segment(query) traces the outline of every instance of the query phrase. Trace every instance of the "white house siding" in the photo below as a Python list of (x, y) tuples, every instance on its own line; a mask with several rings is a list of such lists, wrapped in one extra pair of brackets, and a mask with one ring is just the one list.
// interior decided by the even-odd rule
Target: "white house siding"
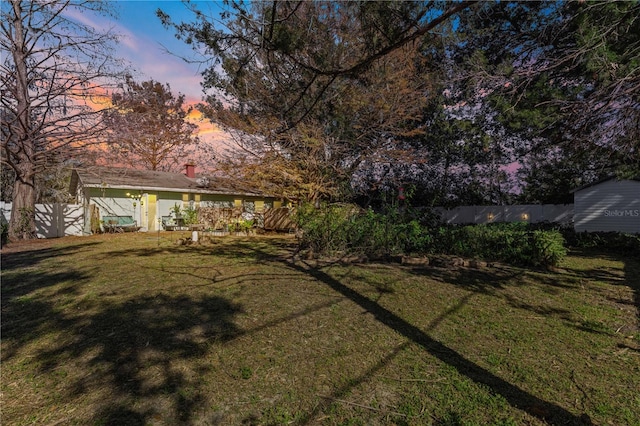
[[(78, 197), (85, 205), (85, 216), (89, 217), (89, 205), (93, 204), (98, 208), (100, 218), (107, 216), (131, 216), (142, 227), (140, 231), (156, 230), (159, 217), (172, 215), (176, 204), (182, 209), (187, 207), (193, 203), (194, 207), (206, 207), (210, 206), (223, 207), (231, 207), (235, 206), (235, 200), (239, 200), (241, 205), (245, 203), (253, 203), (257, 200), (262, 201), (266, 198), (237, 195), (215, 194), (199, 194), (183, 192), (157, 191), (141, 191), (113, 188), (88, 188)], [(149, 209), (149, 195), (156, 195), (156, 205), (154, 218)], [(129, 193), (141, 196), (141, 200), (135, 200), (125, 194)], [(84, 231), (90, 234), (90, 225), (88, 220)], [(272, 201), (268, 200), (270, 206)]]
[[(140, 202), (131, 198), (126, 195), (129, 190), (106, 188), (108, 189), (100, 189), (88, 188), (89, 196), (85, 198), (91, 204), (95, 204), (100, 209), (100, 216), (131, 216), (140, 223)], [(133, 203), (136, 203), (135, 209)]]
[(575, 230), (579, 232), (590, 231), (615, 231), (627, 233), (640, 233), (640, 181), (628, 180), (617, 181), (612, 179), (598, 184), (577, 190), (574, 195), (575, 218)]

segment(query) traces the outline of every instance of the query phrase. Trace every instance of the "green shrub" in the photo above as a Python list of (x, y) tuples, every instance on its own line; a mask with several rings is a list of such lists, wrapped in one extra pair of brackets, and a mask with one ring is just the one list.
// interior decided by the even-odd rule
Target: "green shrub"
[(515, 264), (538, 266), (545, 265), (557, 265), (566, 255), (562, 233), (556, 230), (540, 230), (532, 229), (525, 223), (430, 227), (422, 226), (418, 220), (407, 218), (399, 209), (389, 206), (384, 213), (377, 213), (370, 209), (363, 211), (352, 205), (328, 205), (318, 210), (308, 205), (298, 209), (297, 223), (302, 232), (300, 240), (301, 247), (309, 249), (318, 254), (362, 254), (372, 258), (377, 258), (402, 254), (447, 254)]
[(362, 213), (352, 216), (346, 230), (349, 250), (375, 258), (411, 252), (419, 251), (419, 247), (424, 232), (417, 221), (404, 222), (399, 211), (395, 209), (388, 209), (386, 213), (377, 213), (369, 209)]
[(184, 218), (184, 222), (186, 225), (197, 224), (198, 222), (198, 213), (196, 209), (191, 207), (186, 207), (182, 212), (182, 217)]
[(249, 234), (254, 225), (254, 220), (241, 220), (237, 222), (236, 227), (238, 232), (244, 232), (245, 234)]
[(594, 248), (601, 249), (615, 253), (629, 255), (640, 256), (640, 235), (636, 234), (629, 234), (617, 232), (576, 232), (573, 228), (562, 230), (567, 242), (571, 247), (584, 248)]
[(307, 248), (317, 253), (333, 255), (339, 253), (361, 254), (373, 258), (377, 258), (405, 253), (423, 252), (431, 238), (426, 229), (420, 226), (417, 220), (404, 221), (400, 211), (391, 207), (384, 213), (377, 213), (370, 209), (364, 211), (353, 205), (331, 205), (316, 209), (311, 206), (304, 206), (298, 210), (297, 223), (302, 232), (300, 243), (303, 248)]
[(501, 261), (513, 264), (540, 266), (541, 265), (557, 265), (566, 255), (562, 234), (556, 230), (529, 230), (527, 223), (503, 223), (505, 224), (473, 225), (458, 227), (441, 227), (434, 231), (433, 236), (435, 240), (430, 251), (432, 253), (448, 254), (494, 261)]
[(317, 253), (330, 254), (345, 251), (348, 246), (346, 236), (346, 232), (350, 217), (353, 213), (353, 206), (347, 205), (335, 205), (325, 206), (319, 209), (314, 208), (312, 205), (304, 205), (297, 209), (295, 221), (302, 232), (300, 243), (303, 248), (307, 248)]

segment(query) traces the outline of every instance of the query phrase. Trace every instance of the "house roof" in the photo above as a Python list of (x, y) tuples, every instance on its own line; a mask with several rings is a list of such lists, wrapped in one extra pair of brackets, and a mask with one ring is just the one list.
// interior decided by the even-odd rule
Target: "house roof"
[(79, 186), (91, 188), (111, 188), (128, 189), (140, 191), (161, 191), (189, 193), (259, 196), (266, 196), (265, 194), (249, 189), (240, 183), (226, 179), (200, 176), (196, 178), (189, 178), (185, 174), (159, 171), (141, 170), (95, 166), (88, 168), (73, 170), (70, 185), (70, 193), (75, 196)]
[(574, 193), (590, 187), (595, 186), (608, 181), (613, 180), (617, 180), (622, 181), (626, 180), (633, 181), (640, 181), (640, 176), (636, 177), (633, 177), (625, 179), (618, 179), (614, 174), (613, 176), (609, 176), (598, 180), (588, 184), (583, 185), (572, 190), (569, 192)]

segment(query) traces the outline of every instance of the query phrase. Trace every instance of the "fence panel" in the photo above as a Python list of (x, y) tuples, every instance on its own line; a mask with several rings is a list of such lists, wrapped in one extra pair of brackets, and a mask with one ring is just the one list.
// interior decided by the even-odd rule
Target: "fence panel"
[(570, 223), (573, 219), (573, 204), (568, 204), (564, 205), (518, 205), (496, 206), (460, 206), (455, 208), (449, 209), (438, 207), (433, 209), (439, 213), (443, 222), (449, 224), (481, 224), (501, 222), (521, 222), (538, 223), (542, 222), (561, 223)]
[(264, 216), (264, 229), (268, 230), (285, 231), (290, 231), (296, 227), (291, 218), (293, 210), (286, 207), (279, 207), (281, 208), (276, 208), (265, 211)]
[[(84, 222), (83, 207), (77, 204), (49, 203), (51, 204), (36, 204), (35, 221), (36, 219), (36, 232), (38, 238), (53, 238), (72, 235), (79, 236), (83, 235), (82, 231)], [(12, 203), (0, 202), (0, 213), (2, 217), (0, 219), (3, 223), (8, 223), (11, 216)]]
[(85, 220), (84, 213), (84, 207), (80, 204), (63, 204), (63, 220), (62, 224), (65, 236), (80, 236), (84, 235), (84, 224)]
[(550, 205), (543, 205), (542, 221), (554, 223), (568, 223), (573, 222), (574, 216), (574, 204), (562, 204), (554, 205), (548, 204)]

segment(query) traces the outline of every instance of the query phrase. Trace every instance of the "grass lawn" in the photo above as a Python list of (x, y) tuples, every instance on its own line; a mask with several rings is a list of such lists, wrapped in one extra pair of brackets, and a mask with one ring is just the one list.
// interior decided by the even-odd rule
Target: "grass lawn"
[(292, 263), (293, 237), (222, 237), (205, 244), (186, 246), (173, 244), (179, 233), (149, 234), (134, 233), (36, 241), (5, 246), (2, 250), (1, 422), (5, 425), (189, 425), (316, 424), (339, 425), (522, 425), (563, 424), (640, 425), (640, 260), (590, 252), (573, 252), (556, 272), (495, 265), (483, 269), (415, 267), (387, 264), (352, 265), (300, 260)]

